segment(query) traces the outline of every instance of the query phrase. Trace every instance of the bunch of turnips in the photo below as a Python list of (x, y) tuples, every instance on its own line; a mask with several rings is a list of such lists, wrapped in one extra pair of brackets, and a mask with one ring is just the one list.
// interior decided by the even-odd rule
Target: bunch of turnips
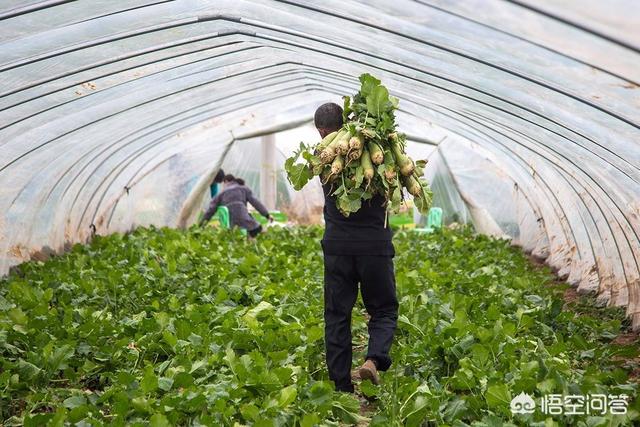
[[(346, 216), (359, 210), (363, 202), (372, 199), (375, 194), (382, 194), (389, 211), (397, 211), (404, 200), (403, 187), (413, 196), (413, 202), (420, 212), (426, 213), (431, 205), (432, 194), (426, 181), (423, 177), (426, 160), (414, 161), (405, 153), (406, 136), (397, 130), (394, 113), (398, 105), (398, 99), (391, 96), (381, 81), (368, 74), (360, 75), (361, 89), (353, 98), (345, 95), (343, 112), (344, 126), (340, 129), (330, 134), (312, 147), (301, 142), (300, 149), (284, 162), (288, 178), (296, 190), (302, 189), (312, 177), (319, 176), (323, 184), (331, 185), (331, 194), (335, 196), (338, 209)], [(301, 157), (305, 159), (303, 163), (295, 163)]]

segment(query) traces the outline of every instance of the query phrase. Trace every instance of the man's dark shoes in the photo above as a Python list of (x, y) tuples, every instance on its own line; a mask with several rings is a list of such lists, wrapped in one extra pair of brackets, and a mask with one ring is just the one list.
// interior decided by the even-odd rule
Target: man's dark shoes
[(362, 381), (369, 379), (373, 384), (377, 385), (381, 382), (378, 373), (377, 368), (373, 360), (369, 359), (359, 368), (359, 375)]
[(336, 386), (336, 391), (346, 393), (354, 393), (355, 391), (354, 387), (352, 384), (348, 384), (350, 385)]

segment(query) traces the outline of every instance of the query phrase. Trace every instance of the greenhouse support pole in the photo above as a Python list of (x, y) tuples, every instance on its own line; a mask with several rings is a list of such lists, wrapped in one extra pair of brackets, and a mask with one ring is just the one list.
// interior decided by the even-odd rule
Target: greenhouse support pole
[(269, 210), (275, 210), (276, 206), (276, 154), (275, 135), (273, 134), (262, 136), (261, 153), (260, 189), (260, 194), (265, 207)]

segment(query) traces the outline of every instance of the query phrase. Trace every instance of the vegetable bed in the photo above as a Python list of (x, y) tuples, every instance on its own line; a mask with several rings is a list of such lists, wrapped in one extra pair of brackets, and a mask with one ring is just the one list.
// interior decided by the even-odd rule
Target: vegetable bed
[[(379, 396), (376, 402), (362, 407), (359, 397), (334, 392), (327, 378), (323, 355), (321, 229), (271, 229), (252, 243), (235, 231), (146, 229), (124, 236), (99, 237), (89, 246), (77, 246), (67, 255), (45, 262), (26, 263), (0, 284), (0, 417), (5, 425), (212, 425), (301, 426), (324, 425), (446, 425), (459, 426), (564, 425), (601, 426), (632, 425), (638, 417), (637, 388), (613, 356), (631, 358), (637, 351), (611, 343), (624, 326), (619, 310), (563, 310), (563, 286), (554, 284), (550, 273), (531, 266), (520, 252), (504, 242), (470, 234), (469, 230), (449, 231), (427, 235), (406, 232), (395, 235), (397, 284), (400, 303), (399, 328), (393, 350), (394, 366), (382, 376), (384, 385), (361, 384), (360, 393)], [(544, 394), (628, 394), (632, 399), (627, 415), (586, 416), (512, 415), (508, 406), (511, 398), (522, 391), (538, 398)], [(354, 363), (360, 363), (366, 344), (365, 312), (360, 302), (354, 311)]]

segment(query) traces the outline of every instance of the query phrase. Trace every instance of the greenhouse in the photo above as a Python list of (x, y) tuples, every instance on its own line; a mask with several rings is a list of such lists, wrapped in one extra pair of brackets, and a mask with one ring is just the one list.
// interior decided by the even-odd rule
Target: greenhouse
[(325, 0), (1, 0), (0, 9), (0, 425), (273, 426), (639, 426), (640, 313), (640, 3), (633, 0)]

